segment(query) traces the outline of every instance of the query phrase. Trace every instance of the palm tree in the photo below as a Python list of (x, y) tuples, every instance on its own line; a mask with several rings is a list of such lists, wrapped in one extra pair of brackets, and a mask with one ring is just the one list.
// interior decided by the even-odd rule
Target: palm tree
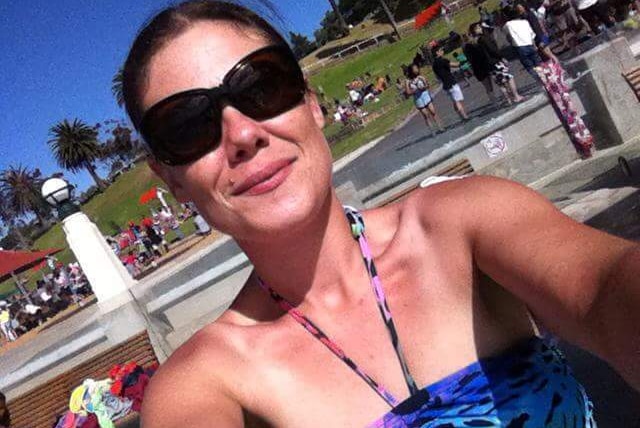
[(71, 171), (76, 172), (82, 169), (86, 169), (92, 177), (99, 189), (103, 191), (106, 187), (104, 182), (97, 174), (93, 162), (102, 157), (102, 151), (98, 139), (98, 132), (95, 127), (91, 127), (78, 119), (74, 119), (72, 124), (66, 119), (52, 127), (49, 132), (52, 137), (48, 142), (58, 163), (61, 167)]
[(119, 107), (121, 107), (124, 105), (123, 84), (123, 69), (124, 68), (120, 67), (112, 79), (112, 86), (111, 88), (113, 96), (114, 96)]
[(50, 213), (50, 209), (40, 194), (40, 189), (42, 182), (41, 174), (39, 170), (32, 171), (20, 165), (16, 167), (11, 166), (0, 174), (0, 190), (4, 205), (3, 211), (14, 213), (14, 218), (30, 213), (35, 214), (41, 224), (46, 226), (46, 218)]
[(18, 242), (18, 246), (25, 249), (29, 247), (28, 241), (25, 237), (17, 223), (18, 216), (8, 203), (8, 198), (6, 198), (4, 194), (0, 193), (0, 220), (3, 224), (8, 234), (13, 234)]

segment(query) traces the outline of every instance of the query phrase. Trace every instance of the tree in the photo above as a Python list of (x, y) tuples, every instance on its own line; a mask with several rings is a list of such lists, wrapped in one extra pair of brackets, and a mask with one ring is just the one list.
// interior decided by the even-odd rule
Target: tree
[(28, 248), (29, 244), (27, 240), (17, 224), (19, 216), (17, 214), (12, 208), (8, 202), (8, 199), (0, 191), (0, 222), (1, 220), (7, 232), (0, 244), (4, 248), (13, 248), (17, 246), (21, 248)]
[(314, 32), (314, 35), (317, 45), (321, 46), (325, 44), (330, 41), (335, 40), (343, 36), (343, 31), (341, 26), (338, 21), (337, 16), (334, 11), (328, 11), (325, 15), (320, 24), (320, 28)]
[(342, 30), (343, 35), (349, 35), (349, 29), (340, 10), (340, 9), (336, 3), (335, 0), (329, 0), (329, 1), (336, 16), (338, 23)]
[(30, 213), (34, 214), (38, 219), (41, 225), (46, 225), (46, 218), (51, 214), (51, 209), (41, 196), (40, 189), (43, 181), (39, 170), (32, 171), (27, 168), (20, 165), (16, 167), (11, 166), (0, 174), (0, 192), (4, 205), (2, 211), (4, 212), (2, 216), (16, 220), (20, 216)]
[(103, 147), (103, 157), (109, 159), (118, 159), (123, 163), (127, 163), (135, 154), (139, 145), (138, 141), (132, 138), (133, 131), (127, 126), (120, 122), (116, 122), (115, 126), (109, 131), (110, 137), (105, 143)]
[(289, 32), (289, 38), (291, 42), (293, 52), (297, 59), (301, 59), (310, 53), (316, 48), (315, 43), (311, 42), (307, 37), (299, 33)]
[(113, 77), (112, 80), (112, 86), (111, 88), (113, 96), (114, 96), (119, 107), (124, 107), (123, 82), (123, 67), (120, 67)]
[(103, 154), (98, 139), (98, 131), (96, 127), (91, 127), (78, 119), (74, 119), (72, 123), (65, 119), (49, 129), (52, 137), (48, 142), (58, 163), (61, 167), (71, 171), (76, 172), (82, 169), (86, 169), (92, 177), (97, 186), (100, 190), (104, 190), (106, 186), (103, 180), (98, 176), (93, 162), (102, 158)]

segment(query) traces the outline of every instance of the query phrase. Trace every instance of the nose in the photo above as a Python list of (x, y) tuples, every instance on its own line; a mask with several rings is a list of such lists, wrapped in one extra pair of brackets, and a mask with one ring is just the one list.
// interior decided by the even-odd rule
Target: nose
[(222, 113), (222, 145), (230, 165), (233, 166), (253, 158), (257, 154), (259, 150), (269, 145), (269, 135), (267, 131), (263, 129), (259, 122), (247, 116), (232, 106), (226, 106)]

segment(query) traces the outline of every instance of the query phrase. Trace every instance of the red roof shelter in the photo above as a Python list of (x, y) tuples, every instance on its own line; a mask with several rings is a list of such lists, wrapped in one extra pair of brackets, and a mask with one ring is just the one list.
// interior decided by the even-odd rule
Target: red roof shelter
[(48, 250), (36, 251), (20, 251), (0, 250), (0, 282), (26, 271), (36, 266), (46, 259), (47, 256), (60, 252), (62, 249), (46, 249)]

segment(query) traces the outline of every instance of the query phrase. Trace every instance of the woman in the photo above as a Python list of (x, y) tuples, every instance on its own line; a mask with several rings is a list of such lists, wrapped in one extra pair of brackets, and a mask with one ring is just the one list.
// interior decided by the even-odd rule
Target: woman
[(488, 96), (492, 102), (496, 102), (493, 90), (493, 84), (495, 83), (505, 97), (509, 104), (521, 102), (525, 99), (519, 94), (516, 86), (514, 77), (510, 72), (507, 60), (503, 58), (493, 38), (484, 32), (481, 22), (469, 25), (469, 43), (464, 46), (465, 52), (471, 64), (474, 75), (483, 85)]
[(331, 157), (322, 129), (324, 121), (314, 94), (307, 89), (301, 70), (283, 39), (268, 23), (242, 7), (216, 2), (188, 2), (163, 11), (145, 27), (134, 42), (123, 70), (126, 109), (151, 150), (150, 166), (167, 183), (180, 202), (192, 201), (210, 225), (234, 237), (256, 268), (228, 311), (175, 352), (156, 374), (146, 394), (141, 418), (145, 427), (236, 427), (262, 425), (294, 427), (409, 426), (527, 426), (552, 426), (565, 419), (592, 427), (590, 406), (584, 392), (554, 347), (536, 337), (526, 307), (550, 329), (607, 359), (631, 382), (640, 386), (637, 356), (639, 246), (572, 222), (537, 194), (517, 184), (487, 177), (469, 178), (432, 186), (387, 207), (359, 213), (343, 209), (331, 185)]
[(544, 23), (545, 19), (545, 11), (541, 1), (538, 0), (535, 5), (535, 9), (520, 3), (516, 5), (516, 13), (520, 19), (528, 20), (527, 21), (535, 33), (535, 37), (534, 41), (540, 55), (544, 61), (552, 61), (556, 63), (560, 63), (558, 59), (552, 51), (550, 47), (550, 38)]
[(444, 128), (441, 120), (434, 107), (429, 88), (429, 84), (425, 77), (421, 75), (419, 66), (414, 63), (410, 67), (408, 71), (408, 78), (405, 83), (405, 93), (413, 97), (415, 106), (422, 116), (427, 126), (431, 129), (432, 133), (436, 134), (436, 126), (438, 129), (438, 133), (443, 132)]

